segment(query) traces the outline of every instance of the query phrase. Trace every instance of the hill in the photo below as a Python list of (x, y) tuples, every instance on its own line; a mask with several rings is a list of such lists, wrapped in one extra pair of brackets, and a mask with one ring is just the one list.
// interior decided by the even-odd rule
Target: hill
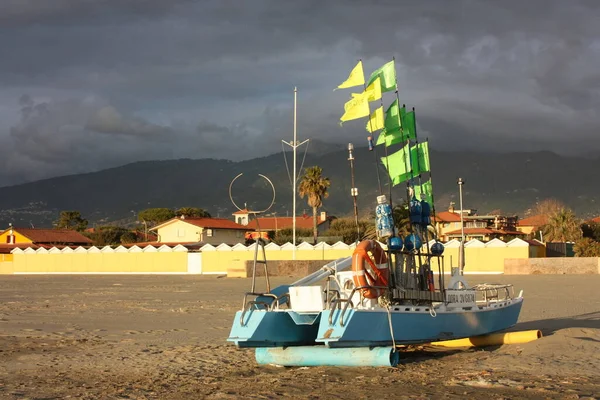
[[(271, 211), (281, 215), (291, 215), (291, 186), (283, 154), (278, 154), (239, 162), (211, 159), (138, 162), (97, 172), (59, 177), (13, 186), (0, 188), (0, 227), (5, 228), (10, 221), (16, 226), (50, 226), (61, 210), (79, 210), (92, 224), (121, 223), (132, 223), (138, 211), (152, 207), (171, 207), (192, 206), (204, 208), (214, 216), (230, 218), (235, 209), (229, 199), (228, 191), (231, 180), (242, 171), (245, 175), (234, 184), (233, 193), (237, 204), (247, 203), (249, 208), (262, 209), (270, 202), (271, 193), (265, 181), (258, 177), (259, 173), (268, 176), (276, 186), (276, 203)], [(475, 208), (481, 213), (497, 210), (522, 215), (537, 201), (552, 197), (559, 199), (573, 208), (581, 218), (600, 214), (600, 187), (593, 184), (591, 178), (600, 172), (600, 159), (565, 157), (548, 152), (501, 154), (497, 153), (453, 152), (442, 152), (431, 149), (431, 158), (436, 207), (440, 210), (448, 207), (450, 201), (457, 201), (456, 178), (460, 176), (466, 181), (464, 196), (465, 208)], [(331, 180), (330, 197), (324, 201), (324, 209), (330, 213), (339, 216), (352, 213), (352, 200), (350, 196), (350, 172), (346, 149), (331, 152), (315, 151), (307, 154), (304, 166), (320, 165)], [(365, 148), (357, 148), (355, 152), (356, 184), (359, 190), (359, 208), (364, 215), (374, 209), (378, 186), (374, 155)], [(406, 196), (404, 186), (400, 185), (393, 189), (394, 200)], [(305, 201), (298, 199), (297, 212), (311, 212)], [(384, 192), (388, 191), (385, 171), (380, 171)], [(287, 152), (289, 168), (291, 168), (291, 154)], [(299, 151), (298, 162), (302, 161), (303, 155)]]

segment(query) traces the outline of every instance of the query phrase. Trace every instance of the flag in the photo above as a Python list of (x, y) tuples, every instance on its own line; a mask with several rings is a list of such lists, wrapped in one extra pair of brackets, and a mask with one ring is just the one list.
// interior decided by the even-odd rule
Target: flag
[(379, 107), (372, 113), (366, 125), (366, 130), (371, 133), (384, 127), (383, 108), (384, 107)]
[(382, 98), (381, 86), (379, 78), (378, 78), (366, 88), (364, 92), (359, 94), (355, 93), (352, 93), (352, 96), (355, 97), (366, 94), (368, 96), (368, 100), (369, 102), (378, 100)]
[(386, 157), (381, 157), (381, 161), (386, 168), (394, 186), (411, 178), (411, 168), (408, 153), (408, 145)]
[(401, 143), (406, 141), (408, 139), (404, 136), (404, 132), (401, 129), (389, 132), (384, 127), (379, 136), (375, 144), (377, 146), (385, 143), (387, 148), (388, 147), (395, 144)]
[(428, 142), (424, 142), (422, 143), (418, 143), (411, 148), (411, 160), (415, 174), (420, 174), (421, 172), (425, 172), (430, 171), (430, 160), (429, 155)]
[(416, 138), (416, 120), (414, 111), (406, 113), (401, 112), (406, 109), (403, 107), (400, 112), (402, 119), (402, 127), (404, 131), (405, 136), (407, 135), (410, 139), (415, 140)]
[(396, 86), (396, 75), (394, 61), (392, 60), (373, 72), (370, 76), (369, 80), (367, 84), (370, 85), (379, 77), (380, 78), (381, 90), (383, 92), (387, 92), (395, 90)]
[(428, 146), (428, 142), (419, 143), (409, 148), (408, 144), (398, 151), (387, 157), (382, 157), (381, 161), (386, 168), (394, 186), (417, 176), (424, 172), (430, 171), (430, 167)]
[(402, 121), (400, 115), (400, 111), (398, 105), (398, 100), (396, 99), (388, 108), (386, 111), (385, 120), (385, 129), (390, 132), (395, 130), (399, 130), (402, 126)]
[(364, 85), (365, 81), (364, 80), (364, 75), (362, 61), (359, 61), (355, 67), (351, 71), (347, 80), (338, 86), (337, 89), (349, 88), (355, 86)]
[(414, 185), (414, 189), (415, 197), (420, 200), (424, 200), (431, 204), (433, 204), (432, 189), (432, 183), (430, 180), (419, 185)]
[(369, 114), (369, 104), (367, 99), (367, 95), (368, 94), (365, 93), (355, 96), (347, 102), (345, 103), (344, 108), (345, 112), (340, 119), (342, 121), (347, 121), (356, 119), (370, 115)]

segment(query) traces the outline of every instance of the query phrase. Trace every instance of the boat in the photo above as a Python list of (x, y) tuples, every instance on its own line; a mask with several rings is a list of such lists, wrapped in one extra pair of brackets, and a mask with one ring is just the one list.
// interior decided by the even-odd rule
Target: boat
[[(406, 182), (408, 202), (406, 206), (410, 215), (409, 234), (402, 238), (391, 219), (391, 207), (385, 195), (379, 195), (377, 210), (377, 237), (355, 243), (353, 255), (326, 264), (319, 270), (293, 283), (270, 289), (269, 276), (265, 273), (265, 290), (257, 291), (256, 265), (267, 261), (258, 259), (258, 249), (265, 246), (263, 241), (257, 241), (251, 291), (245, 293), (242, 307), (235, 315), (228, 340), (241, 348), (255, 348), (257, 363), (296, 366), (332, 365), (393, 366), (399, 362), (398, 346), (437, 342), (485, 335), (505, 330), (516, 324), (523, 304), (523, 291), (516, 295), (511, 284), (484, 284), (469, 285), (464, 276), (464, 234), (461, 243), (458, 266), (450, 266), (450, 282), (445, 281), (444, 245), (437, 240), (435, 232), (431, 230), (431, 217), (435, 215), (428, 149), (417, 141), (414, 111), (408, 118), (396, 99), (385, 113), (383, 123), (374, 119), (369, 109), (367, 131), (373, 132), (369, 124), (381, 126), (382, 132), (376, 145), (369, 136), (369, 150), (384, 143), (387, 151), (394, 143), (402, 146), (400, 151), (380, 159), (388, 171), (390, 186)], [(390, 79), (389, 63), (373, 73), (362, 94), (353, 95), (344, 115), (365, 104), (355, 100), (364, 94), (367, 104), (382, 97), (381, 93), (373, 95), (373, 88), (383, 91), (393, 89), (398, 93), (394, 70), (394, 85), (381, 79)], [(462, 223), (462, 188), (465, 181), (458, 179)], [(354, 113), (364, 117), (365, 111)], [(350, 146), (350, 161), (354, 157)], [(412, 119), (413, 127), (406, 125)]]

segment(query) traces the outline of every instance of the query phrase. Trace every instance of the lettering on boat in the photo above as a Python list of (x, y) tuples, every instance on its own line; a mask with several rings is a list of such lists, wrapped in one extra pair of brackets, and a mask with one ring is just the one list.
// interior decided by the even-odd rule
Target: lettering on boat
[(476, 300), (476, 290), (446, 290), (446, 300), (449, 305), (458, 305), (462, 306), (475, 304)]

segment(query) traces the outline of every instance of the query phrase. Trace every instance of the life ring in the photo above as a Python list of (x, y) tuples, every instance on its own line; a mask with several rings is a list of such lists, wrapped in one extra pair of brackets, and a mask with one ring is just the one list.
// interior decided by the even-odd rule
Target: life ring
[[(385, 252), (377, 242), (373, 240), (364, 240), (357, 245), (352, 257), (352, 261), (353, 281), (356, 287), (362, 287), (361, 292), (365, 298), (376, 299), (384, 293), (384, 289), (374, 287), (387, 287), (389, 280), (389, 270), (387, 264), (387, 256)], [(385, 264), (378, 268), (377, 264)], [(368, 254), (371, 252), (372, 256)]]

